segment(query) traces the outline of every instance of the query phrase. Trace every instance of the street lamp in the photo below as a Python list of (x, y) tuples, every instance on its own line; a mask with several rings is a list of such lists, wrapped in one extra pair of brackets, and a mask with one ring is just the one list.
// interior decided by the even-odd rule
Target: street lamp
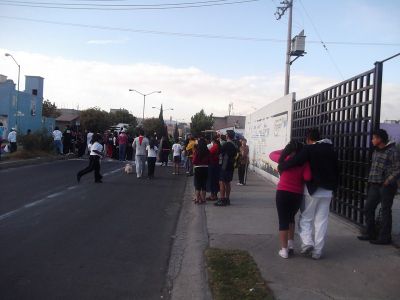
[[(168, 109), (163, 109), (163, 112), (170, 110), (174, 110), (174, 108), (166, 108)], [(159, 110), (160, 112), (161, 110), (161, 108), (159, 108), (154, 106), (151, 108)]]
[(142, 119), (142, 123), (144, 120), (144, 116), (145, 106), (146, 96), (148, 96), (155, 93), (161, 93), (161, 91), (154, 91), (150, 93), (145, 94), (138, 91), (134, 89), (129, 89), (129, 91), (133, 91), (137, 93), (138, 93), (144, 97), (143, 110)]
[(18, 129), (18, 117), (19, 113), (18, 108), (18, 98), (19, 94), (20, 78), (20, 66), (12, 55), (8, 53), (5, 53), (5, 56), (10, 57), (12, 58), (18, 67), (18, 79), (17, 88), (16, 105), (16, 119), (15, 121), (17, 129)]

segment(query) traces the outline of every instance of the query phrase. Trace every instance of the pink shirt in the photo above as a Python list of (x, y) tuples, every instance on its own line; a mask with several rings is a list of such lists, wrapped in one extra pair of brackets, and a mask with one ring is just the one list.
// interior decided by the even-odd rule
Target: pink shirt
[[(286, 170), (280, 174), (280, 179), (277, 188), (279, 190), (287, 191), (299, 194), (303, 194), (305, 181), (311, 181), (311, 170), (308, 162), (303, 165)], [(282, 150), (271, 152), (269, 156), (271, 160), (278, 163)]]
[(118, 143), (121, 144), (127, 144), (128, 140), (128, 136), (124, 133), (121, 133), (118, 137)]

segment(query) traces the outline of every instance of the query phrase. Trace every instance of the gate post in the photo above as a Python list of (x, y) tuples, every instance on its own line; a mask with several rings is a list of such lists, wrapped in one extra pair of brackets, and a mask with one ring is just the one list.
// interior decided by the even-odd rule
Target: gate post
[(373, 95), (372, 120), (371, 137), (373, 131), (379, 129), (380, 125), (381, 104), (382, 84), (383, 62), (375, 62), (374, 79), (373, 86)]

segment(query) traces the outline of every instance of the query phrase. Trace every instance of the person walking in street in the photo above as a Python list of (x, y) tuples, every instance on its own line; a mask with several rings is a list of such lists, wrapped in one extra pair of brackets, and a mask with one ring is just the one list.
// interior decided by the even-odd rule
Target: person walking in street
[(238, 150), (233, 140), (235, 135), (234, 131), (227, 131), (227, 140), (221, 147), (219, 163), (220, 161), (220, 176), (219, 180), (220, 190), (220, 199), (214, 204), (217, 206), (223, 206), (230, 205), (231, 182), (233, 178), (235, 160)]
[(186, 174), (189, 176), (193, 176), (193, 161), (192, 163), (194, 147), (196, 143), (196, 141), (194, 137), (190, 134), (188, 137), (189, 140), (185, 149), (186, 151), (187, 163), (186, 170)]
[(62, 137), (63, 135), (61, 131), (60, 131), (58, 126), (56, 126), (52, 134), (53, 137), (55, 150), (57, 154), (62, 155), (64, 154), (63, 150)]
[(241, 145), (239, 149), (238, 168), (238, 174), (239, 180), (238, 185), (244, 185), (246, 184), (245, 179), (249, 162), (249, 148), (247, 145), (247, 140), (243, 138), (241, 141)]
[(118, 136), (118, 132), (116, 131), (113, 132), (112, 145), (112, 158), (117, 160), (119, 157), (119, 153)]
[(173, 175), (179, 175), (180, 164), (181, 162), (181, 157), (182, 147), (178, 140), (178, 138), (172, 146), (173, 157), (174, 169)]
[[(372, 160), (368, 180), (368, 192), (364, 210), (365, 214), (366, 227), (363, 231), (361, 236), (357, 238), (361, 240), (368, 240), (373, 244), (383, 245), (390, 244), (392, 239), (391, 235), (392, 229), (392, 210), (393, 200), (398, 188), (397, 181), (400, 177), (400, 155), (399, 151), (396, 147), (395, 143), (389, 141), (388, 135), (386, 131), (381, 128), (373, 132), (372, 143), (375, 148), (372, 156)], [(375, 222), (375, 211), (379, 203), (381, 204), (381, 222), (378, 234)]]
[(141, 178), (143, 174), (145, 169), (146, 153), (146, 149), (149, 144), (148, 138), (144, 137), (144, 130), (140, 128), (139, 135), (139, 136), (134, 139), (132, 146), (134, 150), (137, 153), (135, 154), (136, 172), (137, 178)]
[(171, 148), (171, 143), (170, 143), (167, 135), (165, 136), (163, 136), (160, 143), (160, 159), (161, 163), (163, 166), (167, 166), (168, 164), (168, 159)]
[(154, 178), (155, 168), (157, 157), (157, 153), (158, 149), (156, 145), (155, 147), (155, 143), (154, 139), (149, 140), (149, 144), (146, 148), (147, 154), (148, 174), (148, 179), (152, 179)]
[(91, 172), (94, 170), (94, 175), (95, 183), (102, 183), (102, 176), (100, 173), (100, 159), (103, 155), (103, 147), (100, 142), (102, 138), (99, 134), (94, 134), (91, 140), (92, 144), (90, 146), (89, 162), (89, 166), (82, 170), (77, 173), (77, 178), (78, 184), (80, 181), (82, 176)]
[(207, 147), (207, 143), (204, 138), (200, 138), (197, 145), (196, 149), (193, 154), (194, 179), (195, 192), (196, 194), (195, 204), (202, 204), (206, 203), (206, 189), (208, 172), (208, 168), (210, 161), (210, 155), (209, 151)]
[(122, 130), (118, 137), (119, 153), (119, 161), (125, 161), (126, 159), (126, 150), (128, 141), (128, 137), (126, 133), (126, 129), (122, 129)]
[(314, 128), (309, 130), (306, 137), (306, 144), (299, 153), (289, 160), (280, 162), (277, 169), (281, 173), (294, 167), (304, 165), (307, 161), (310, 164), (312, 179), (306, 183), (307, 188), (304, 191), (305, 198), (301, 209), (301, 213), (299, 222), (302, 245), (301, 253), (305, 255), (310, 255), (314, 259), (320, 259), (325, 241), (325, 237), (328, 225), (328, 221), (330, 204), (333, 194), (337, 187), (338, 175), (337, 158), (331, 140), (327, 139), (321, 140), (319, 130)]
[(92, 138), (94, 134), (92, 130), (89, 130), (86, 137), (87, 150), (90, 156), (90, 147), (92, 143)]
[(218, 137), (215, 135), (212, 140), (211, 145), (209, 149), (210, 155), (210, 163), (208, 168), (207, 187), (207, 192), (209, 192), (211, 196), (206, 199), (210, 201), (214, 201), (218, 200), (219, 184), (219, 171), (220, 173), (219, 158), (220, 146), (219, 144)]
[[(306, 181), (311, 181), (311, 170), (308, 162), (307, 162), (301, 166), (295, 167), (284, 171), (281, 175), (277, 186), (276, 199), (276, 204), (279, 221), (279, 236), (281, 247), (280, 251), (277, 253), (283, 258), (288, 258), (294, 251), (295, 216), (297, 213), (303, 200), (304, 185)], [(286, 161), (298, 153), (302, 149), (303, 145), (297, 142), (292, 141), (282, 150), (272, 152), (269, 156), (271, 160), (277, 163)]]

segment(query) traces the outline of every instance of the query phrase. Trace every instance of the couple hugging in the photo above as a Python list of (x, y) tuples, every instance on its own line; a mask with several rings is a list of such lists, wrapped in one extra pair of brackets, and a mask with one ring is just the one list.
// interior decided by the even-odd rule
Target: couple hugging
[(306, 138), (306, 145), (292, 141), (282, 150), (272, 152), (269, 158), (279, 164), (280, 179), (277, 187), (276, 200), (279, 222), (279, 235), (281, 246), (279, 254), (282, 258), (288, 258), (293, 251), (294, 245), (295, 215), (300, 208), (301, 212), (299, 220), (299, 234), (302, 242), (301, 253), (305, 255), (310, 255), (314, 259), (321, 258), (327, 228), (330, 204), (333, 193), (337, 186), (338, 172), (337, 156), (334, 151), (332, 143), (329, 139), (321, 139), (318, 129), (309, 129)]

